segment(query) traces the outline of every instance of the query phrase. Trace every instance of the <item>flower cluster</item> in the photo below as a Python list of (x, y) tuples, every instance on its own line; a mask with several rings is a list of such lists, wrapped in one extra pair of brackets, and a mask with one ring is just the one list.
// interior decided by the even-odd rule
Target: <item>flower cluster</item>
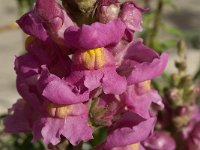
[[(105, 150), (133, 149), (136, 150), (142, 149), (140, 142), (144, 140), (151, 135), (156, 121), (156, 118), (150, 108), (152, 102), (163, 107), (161, 98), (157, 92), (151, 88), (151, 80), (160, 75), (163, 71), (167, 63), (168, 57), (166, 53), (159, 55), (153, 50), (143, 45), (142, 39), (137, 39), (131, 36), (136, 32), (142, 31), (142, 14), (145, 10), (138, 7), (134, 2), (126, 2), (121, 4), (117, 1), (101, 0), (94, 4), (96, 9), (91, 12), (95, 12), (93, 24), (75, 23), (73, 15), (69, 10), (65, 10), (56, 0), (37, 0), (35, 6), (32, 10), (21, 17), (17, 22), (21, 28), (28, 36), (25, 43), (26, 53), (20, 56), (15, 58), (15, 69), (17, 76), (17, 89), (22, 98), (17, 101), (9, 111), (11, 114), (5, 118), (4, 122), (6, 131), (11, 133), (28, 132), (32, 132), (34, 141), (42, 139), (45, 144), (57, 145), (65, 139), (74, 146), (82, 142), (86, 142), (93, 138), (93, 133), (96, 128), (101, 127), (108, 127), (108, 135), (102, 144), (97, 146), (96, 149)], [(62, 2), (67, 6), (67, 0)]]

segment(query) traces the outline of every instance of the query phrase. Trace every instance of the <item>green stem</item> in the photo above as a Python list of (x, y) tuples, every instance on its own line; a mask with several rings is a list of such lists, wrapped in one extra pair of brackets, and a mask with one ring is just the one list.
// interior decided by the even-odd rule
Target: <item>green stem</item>
[(161, 22), (161, 18), (164, 4), (164, 0), (158, 0), (157, 9), (156, 9), (154, 21), (153, 26), (149, 39), (149, 46), (153, 48), (154, 48), (155, 39), (156, 39), (159, 29)]
[(193, 79), (196, 80), (199, 78), (200, 80), (200, 69), (199, 69), (196, 74), (195, 74)]
[(150, 8), (150, 1), (148, 0), (144, 0), (144, 4), (146, 8)]

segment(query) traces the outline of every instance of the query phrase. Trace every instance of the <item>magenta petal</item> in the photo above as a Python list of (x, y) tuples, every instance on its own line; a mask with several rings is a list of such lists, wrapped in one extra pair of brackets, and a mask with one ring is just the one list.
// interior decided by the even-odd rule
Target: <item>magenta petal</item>
[(129, 84), (141, 82), (146, 80), (150, 80), (160, 75), (161, 75), (161, 74), (165, 68), (167, 64), (168, 58), (168, 54), (164, 53), (158, 58), (155, 58), (152, 62), (148, 63), (150, 62), (146, 62), (136, 65), (135, 67), (131, 73), (128, 77), (127, 79)]
[(60, 133), (64, 125), (65, 121), (64, 119), (52, 118), (48, 117), (50, 118), (46, 118), (45, 126), (43, 127), (41, 131), (43, 138), (45, 144), (49, 144), (50, 143), (54, 145), (58, 144), (60, 142), (61, 136), (60, 138), (61, 133)]
[(73, 80), (73, 84), (75, 83), (73, 78), (76, 77), (80, 82), (75, 84), (80, 84), (81, 80), (83, 80), (84, 84), (84, 86), (88, 88), (89, 91), (91, 91), (99, 87), (102, 87), (105, 94), (119, 94), (123, 93), (126, 89), (127, 81), (126, 83), (126, 78), (119, 75), (118, 74), (116, 71), (115, 66), (110, 66), (112, 67), (106, 67), (101, 69), (95, 70), (87, 70), (77, 71), (73, 71), (69, 78), (67, 78), (67, 81)]
[(38, 106), (41, 105), (42, 100), (41, 98), (41, 94), (40, 96), (39, 91), (37, 87), (37, 80), (38, 76), (36, 75), (28, 78), (23, 78), (17, 77), (17, 89), (19, 93), (25, 100), (28, 104), (34, 108), (35, 108), (39, 110)]
[(156, 120), (154, 117), (147, 119), (145, 119), (141, 117), (136, 114), (129, 112), (128, 112), (123, 115), (121, 120), (120, 120), (114, 125), (113, 126), (108, 133), (108, 136), (106, 140), (103, 144), (103, 147), (106, 149), (110, 149), (114, 147), (121, 147), (133, 144), (138, 143), (144, 140), (150, 135), (153, 128)]
[(154, 90), (150, 90), (150, 91), (144, 93), (140, 93), (137, 91), (137, 87), (136, 87), (133, 85), (128, 87), (126, 92), (125, 92), (120, 96), (122, 100), (127, 106), (130, 110), (136, 113), (142, 117), (145, 118), (149, 118), (150, 116), (149, 109), (150, 111), (150, 106), (152, 102), (156, 103), (162, 106), (163, 106), (161, 97), (159, 96), (158, 92)]
[(103, 77), (103, 72), (100, 70), (82, 70), (80, 71), (72, 71), (72, 72), (69, 77), (66, 78), (66, 81), (71, 84), (75, 85), (84, 86), (89, 90), (87, 91), (91, 91), (101, 86), (101, 81)]
[(121, 65), (119, 66), (118, 71), (119, 73), (126, 76), (129, 85), (141, 82), (148, 80), (150, 80), (160, 75), (164, 70), (167, 64), (168, 60), (168, 54), (166, 53), (164, 53), (160, 56), (152, 49), (145, 46), (143, 44), (141, 40), (134, 40), (136, 41), (131, 43), (126, 47), (124, 48), (127, 48), (123, 50), (124, 52), (119, 53), (119, 56), (118, 55), (117, 53), (116, 57), (119, 57), (120, 57), (121, 61)]
[(85, 76), (84, 85), (91, 91), (97, 88), (98, 87), (100, 87), (102, 78), (103, 78), (103, 73), (100, 69), (100, 71), (98, 70), (94, 70), (92, 71), (87, 71), (85, 72)]
[(10, 111), (14, 111), (14, 114), (12, 115), (7, 116), (4, 120), (5, 130), (7, 132), (13, 133), (26, 132), (30, 132), (32, 128), (32, 121), (31, 121), (33, 117), (32, 112), (32, 108), (25, 104), (26, 103), (22, 100), (18, 100), (13, 106), (10, 110)]
[(44, 143), (47, 144), (51, 143), (51, 144), (55, 145), (59, 143), (61, 139), (61, 135), (65, 136), (69, 141), (71, 144), (76, 145), (80, 143), (81, 141), (85, 141), (85, 142), (91, 139), (92, 139), (92, 129), (88, 126), (86, 118), (85, 118), (82, 116), (69, 116), (65, 119), (49, 118), (46, 119), (46, 121), (45, 125), (43, 128), (41, 132), (44, 139)]
[(135, 40), (131, 43), (130, 43), (128, 48), (127, 49), (124, 57), (126, 58), (124, 59), (130, 59), (141, 63), (142, 62), (150, 62), (154, 60), (152, 59), (159, 58), (159, 55), (152, 49), (148, 47), (143, 44), (143, 40), (141, 39), (133, 39)]
[[(68, 115), (65, 119), (51, 118), (49, 117), (44, 120), (44, 118), (41, 118), (41, 123), (43, 124), (44, 122), (44, 126), (41, 131), (44, 141), (44, 143), (48, 144), (50, 143), (54, 145), (58, 144), (60, 142), (61, 136), (62, 134), (72, 145), (76, 145), (83, 141), (85, 142), (93, 138), (92, 135), (92, 129), (88, 124), (88, 114), (86, 106), (82, 104), (76, 107), (73, 108), (76, 109), (78, 107), (83, 110), (82, 111), (80, 115), (76, 114)], [(77, 110), (73, 110), (74, 112)]]
[(65, 32), (65, 38), (66, 44), (70, 46), (71, 48), (81, 50), (87, 50), (97, 48), (104, 47), (108, 45), (117, 44), (115, 43), (119, 42), (123, 35), (125, 30), (125, 26), (123, 22), (119, 19), (117, 19), (105, 24), (99, 23), (95, 23), (90, 26), (86, 25), (84, 25), (81, 27), (80, 28), (76, 27), (69, 27)]
[(40, 65), (34, 58), (34, 57), (29, 54), (25, 54), (21, 56), (15, 58), (15, 70), (18, 76), (19, 75), (25, 77), (30, 77), (28, 76), (34, 75), (38, 73), (39, 73), (39, 69)]
[(61, 16), (62, 12), (60, 7), (57, 3), (56, 0), (48, 0), (48, 2), (46, 2), (43, 0), (37, 0), (35, 9), (36, 9), (35, 11), (42, 17), (47, 21), (52, 19), (58, 16)]
[(73, 91), (72, 87), (63, 80), (55, 80), (50, 82), (49, 82), (43, 91), (42, 95), (52, 102), (56, 104), (73, 104), (86, 101), (89, 100), (89, 94), (87, 93), (81, 94), (83, 95), (75, 94)]
[(133, 31), (141, 32), (143, 30), (141, 24), (142, 26), (142, 13), (144, 10), (136, 6), (135, 3), (131, 2), (127, 2), (122, 5), (122, 11), (121, 9), (120, 15), (119, 15), (123, 22), (126, 24), (127, 28)]
[(69, 74), (71, 65), (71, 61), (69, 57), (64, 55), (63, 54), (61, 50), (52, 40), (48, 40), (44, 42), (41, 41), (36, 39), (33, 39), (32, 41), (28, 43), (26, 47), (27, 47), (28, 54), (35, 58), (28, 63), (33, 62), (35, 61), (41, 65), (46, 65), (50, 72), (60, 77), (63, 77)]
[(70, 18), (67, 14), (65, 10), (59, 4), (56, 0), (48, 0), (48, 2), (47, 2), (43, 0), (37, 0), (36, 4), (35, 11), (43, 20), (48, 26), (52, 32), (56, 32), (61, 29), (62, 31), (58, 31), (60, 32), (64, 32), (65, 28), (66, 29), (74, 24)]
[(103, 89), (105, 94), (119, 94), (123, 93), (126, 89), (127, 84), (126, 79), (126, 78), (119, 75), (116, 71), (115, 67), (109, 67), (102, 70), (104, 71), (104, 75), (102, 83)]
[(92, 129), (89, 125), (87, 121), (87, 117), (85, 116), (70, 116), (66, 118), (66, 123), (62, 132), (63, 136), (64, 136), (69, 140), (72, 145), (76, 145), (80, 143), (82, 141), (86, 142), (91, 139), (93, 139), (92, 133)]
[(46, 120), (45, 118), (41, 118), (37, 119), (34, 123), (32, 130), (33, 134), (33, 138), (32, 141), (35, 142), (38, 140), (41, 140), (43, 137), (41, 132), (43, 127), (44, 127)]
[(56, 0), (48, 0), (48, 2), (47, 2), (43, 0), (37, 0), (36, 3), (36, 5), (34, 11), (36, 13), (38, 17), (42, 19), (42, 21), (47, 29), (48, 29), (48, 33), (55, 42), (61, 46), (65, 48), (66, 48), (66, 44), (64, 42), (64, 31), (69, 27), (74, 25), (74, 24), (67, 14), (65, 10), (58, 4)]
[(35, 15), (33, 11), (31, 11), (27, 13), (18, 20), (17, 21), (17, 22), (22, 29), (25, 33), (33, 36), (38, 38), (39, 39), (43, 41), (46, 41), (48, 37), (48, 34), (43, 24), (42, 25), (42, 21), (37, 17)]
[(74, 104), (82, 102), (89, 100), (89, 92), (84, 89), (78, 89), (78, 86), (75, 86), (67, 82), (63, 79), (61, 79), (53, 75), (44, 73), (41, 77), (40, 81), (41, 83), (41, 85), (42, 95), (46, 98), (53, 103), (58, 104), (65, 104), (67, 105)]

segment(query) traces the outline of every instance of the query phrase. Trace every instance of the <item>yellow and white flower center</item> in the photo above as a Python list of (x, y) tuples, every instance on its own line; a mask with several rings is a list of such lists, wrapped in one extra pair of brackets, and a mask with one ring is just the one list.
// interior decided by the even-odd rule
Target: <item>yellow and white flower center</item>
[(86, 69), (90, 70), (99, 69), (109, 65), (109, 66), (112, 65), (114, 66), (115, 65), (114, 61), (114, 57), (113, 56), (109, 51), (104, 48), (94, 48), (96, 49), (92, 49), (82, 52), (78, 52), (74, 54), (73, 59), (73, 63), (77, 66)]
[(65, 118), (71, 111), (71, 106), (69, 105), (59, 105), (51, 103), (48, 103), (46, 109), (47, 107), (47, 111), (48, 113), (51, 117), (61, 118)]
[(103, 48), (97, 48), (95, 49), (88, 50), (84, 52), (83, 51), (83, 55), (80, 61), (82, 61), (82, 62), (87, 69), (96, 69), (100, 68), (104, 66), (104, 55), (102, 49)]

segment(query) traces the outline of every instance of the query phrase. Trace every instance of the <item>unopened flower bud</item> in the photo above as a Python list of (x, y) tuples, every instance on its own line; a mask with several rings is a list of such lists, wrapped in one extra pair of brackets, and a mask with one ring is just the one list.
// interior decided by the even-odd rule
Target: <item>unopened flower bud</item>
[(117, 4), (108, 5), (110, 6), (101, 6), (98, 11), (98, 15), (99, 21), (103, 23), (107, 23), (112, 20), (118, 18), (119, 13), (120, 11), (120, 7), (119, 3), (115, 3)]
[(174, 89), (169, 89), (166, 94), (166, 95), (170, 101), (171, 104), (175, 106), (179, 106), (182, 105), (183, 102), (182, 97), (182, 91), (176, 88), (172, 88)]
[(93, 22), (94, 17), (94, 13), (96, 9), (95, 5), (97, 0), (62, 0), (63, 5), (72, 19), (79, 25), (84, 24), (89, 24)]
[(188, 88), (192, 86), (193, 84), (193, 80), (191, 75), (186, 75), (182, 77), (180, 81), (180, 84), (178, 84), (182, 87), (184, 87)]
[(172, 81), (171, 79), (171, 84), (174, 86), (178, 86), (178, 85), (180, 81), (180, 76), (177, 74), (172, 74), (171, 77)]
[(176, 129), (180, 130), (181, 129), (187, 125), (188, 125), (189, 121), (190, 121), (190, 117), (188, 115), (184, 115), (182, 116), (178, 116), (173, 118), (173, 124), (175, 125)]
[(187, 66), (185, 61), (175, 61), (175, 64), (176, 68), (182, 71), (186, 69), (186, 65)]
[(184, 56), (185, 55), (185, 51), (186, 45), (184, 41), (182, 40), (180, 40), (177, 45), (178, 51), (178, 55), (180, 56)]
[(188, 114), (189, 112), (189, 108), (186, 106), (179, 106), (181, 107), (177, 107), (176, 111), (175, 111), (177, 116), (183, 116)]

